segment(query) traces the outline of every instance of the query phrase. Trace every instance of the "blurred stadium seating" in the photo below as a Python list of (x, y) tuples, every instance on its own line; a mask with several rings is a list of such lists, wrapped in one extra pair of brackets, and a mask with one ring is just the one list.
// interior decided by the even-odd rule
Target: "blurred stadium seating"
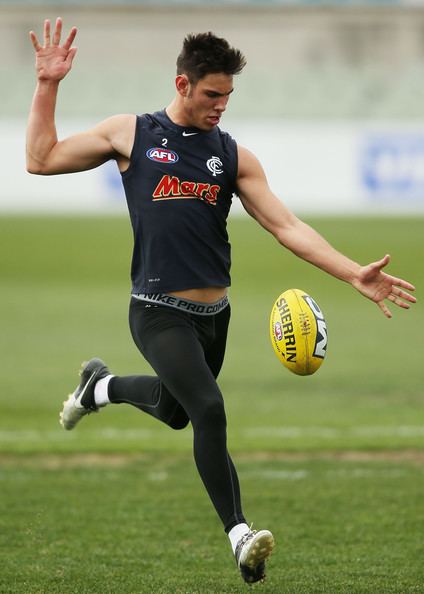
[(77, 43), (79, 50), (71, 82), (66, 80), (60, 102), (60, 114), (67, 116), (93, 115), (100, 117), (121, 111), (139, 112), (163, 106), (171, 94), (175, 57), (184, 35), (190, 31), (211, 30), (228, 38), (233, 44), (242, 48), (248, 59), (248, 67), (237, 83), (237, 91), (232, 102), (232, 113), (242, 117), (334, 118), (353, 119), (421, 119), (424, 114), (424, 11), (417, 3), (408, 5), (392, 1), (334, 1), (322, 6), (320, 1), (287, 2), (254, 0), (217, 2), (195, 1), (185, 2), (111, 1), (8, 1), (0, 0), (0, 53), (2, 57), (0, 69), (2, 84), (1, 103), (3, 116), (26, 116), (34, 82), (32, 49), (28, 40), (28, 31), (33, 28), (40, 34), (44, 17), (54, 18), (60, 13), (67, 28), (75, 24), (79, 29)]

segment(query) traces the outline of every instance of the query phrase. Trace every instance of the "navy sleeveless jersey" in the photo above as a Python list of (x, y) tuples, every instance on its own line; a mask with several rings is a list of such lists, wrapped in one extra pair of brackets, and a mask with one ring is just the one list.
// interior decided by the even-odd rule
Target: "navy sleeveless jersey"
[(164, 111), (137, 116), (135, 139), (129, 167), (122, 175), (134, 236), (134, 245), (131, 271), (132, 293), (154, 293), (216, 286), (225, 287), (230, 285), (230, 247), (226, 225), (233, 194), (236, 190), (237, 164), (237, 145), (229, 135), (216, 128), (208, 132), (195, 128), (187, 128), (174, 124)]

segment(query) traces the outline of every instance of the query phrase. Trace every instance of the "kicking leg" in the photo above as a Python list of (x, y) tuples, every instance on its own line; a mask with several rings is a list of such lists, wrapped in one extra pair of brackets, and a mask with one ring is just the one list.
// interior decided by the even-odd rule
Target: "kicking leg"
[(132, 376), (119, 377), (115, 376), (111, 378), (108, 387), (108, 398), (111, 403), (127, 403), (147, 413), (170, 426), (172, 429), (181, 429), (187, 426), (189, 419), (183, 408), (167, 389), (157, 376), (144, 376), (136, 375)]

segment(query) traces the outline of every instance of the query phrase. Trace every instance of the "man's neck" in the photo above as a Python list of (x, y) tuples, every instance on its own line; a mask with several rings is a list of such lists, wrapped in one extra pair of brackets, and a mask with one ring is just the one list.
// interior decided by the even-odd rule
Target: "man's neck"
[(168, 106), (165, 110), (167, 115), (171, 120), (175, 124), (182, 126), (190, 126), (189, 122), (187, 121), (187, 117), (179, 104), (178, 98), (174, 98), (172, 102)]

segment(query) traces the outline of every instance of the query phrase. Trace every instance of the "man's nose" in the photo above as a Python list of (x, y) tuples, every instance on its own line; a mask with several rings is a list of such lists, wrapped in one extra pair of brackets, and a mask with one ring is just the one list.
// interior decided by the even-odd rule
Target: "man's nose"
[(230, 97), (227, 96), (223, 97), (219, 97), (215, 105), (215, 109), (220, 112), (224, 112), (226, 109), (226, 108), (229, 98)]

